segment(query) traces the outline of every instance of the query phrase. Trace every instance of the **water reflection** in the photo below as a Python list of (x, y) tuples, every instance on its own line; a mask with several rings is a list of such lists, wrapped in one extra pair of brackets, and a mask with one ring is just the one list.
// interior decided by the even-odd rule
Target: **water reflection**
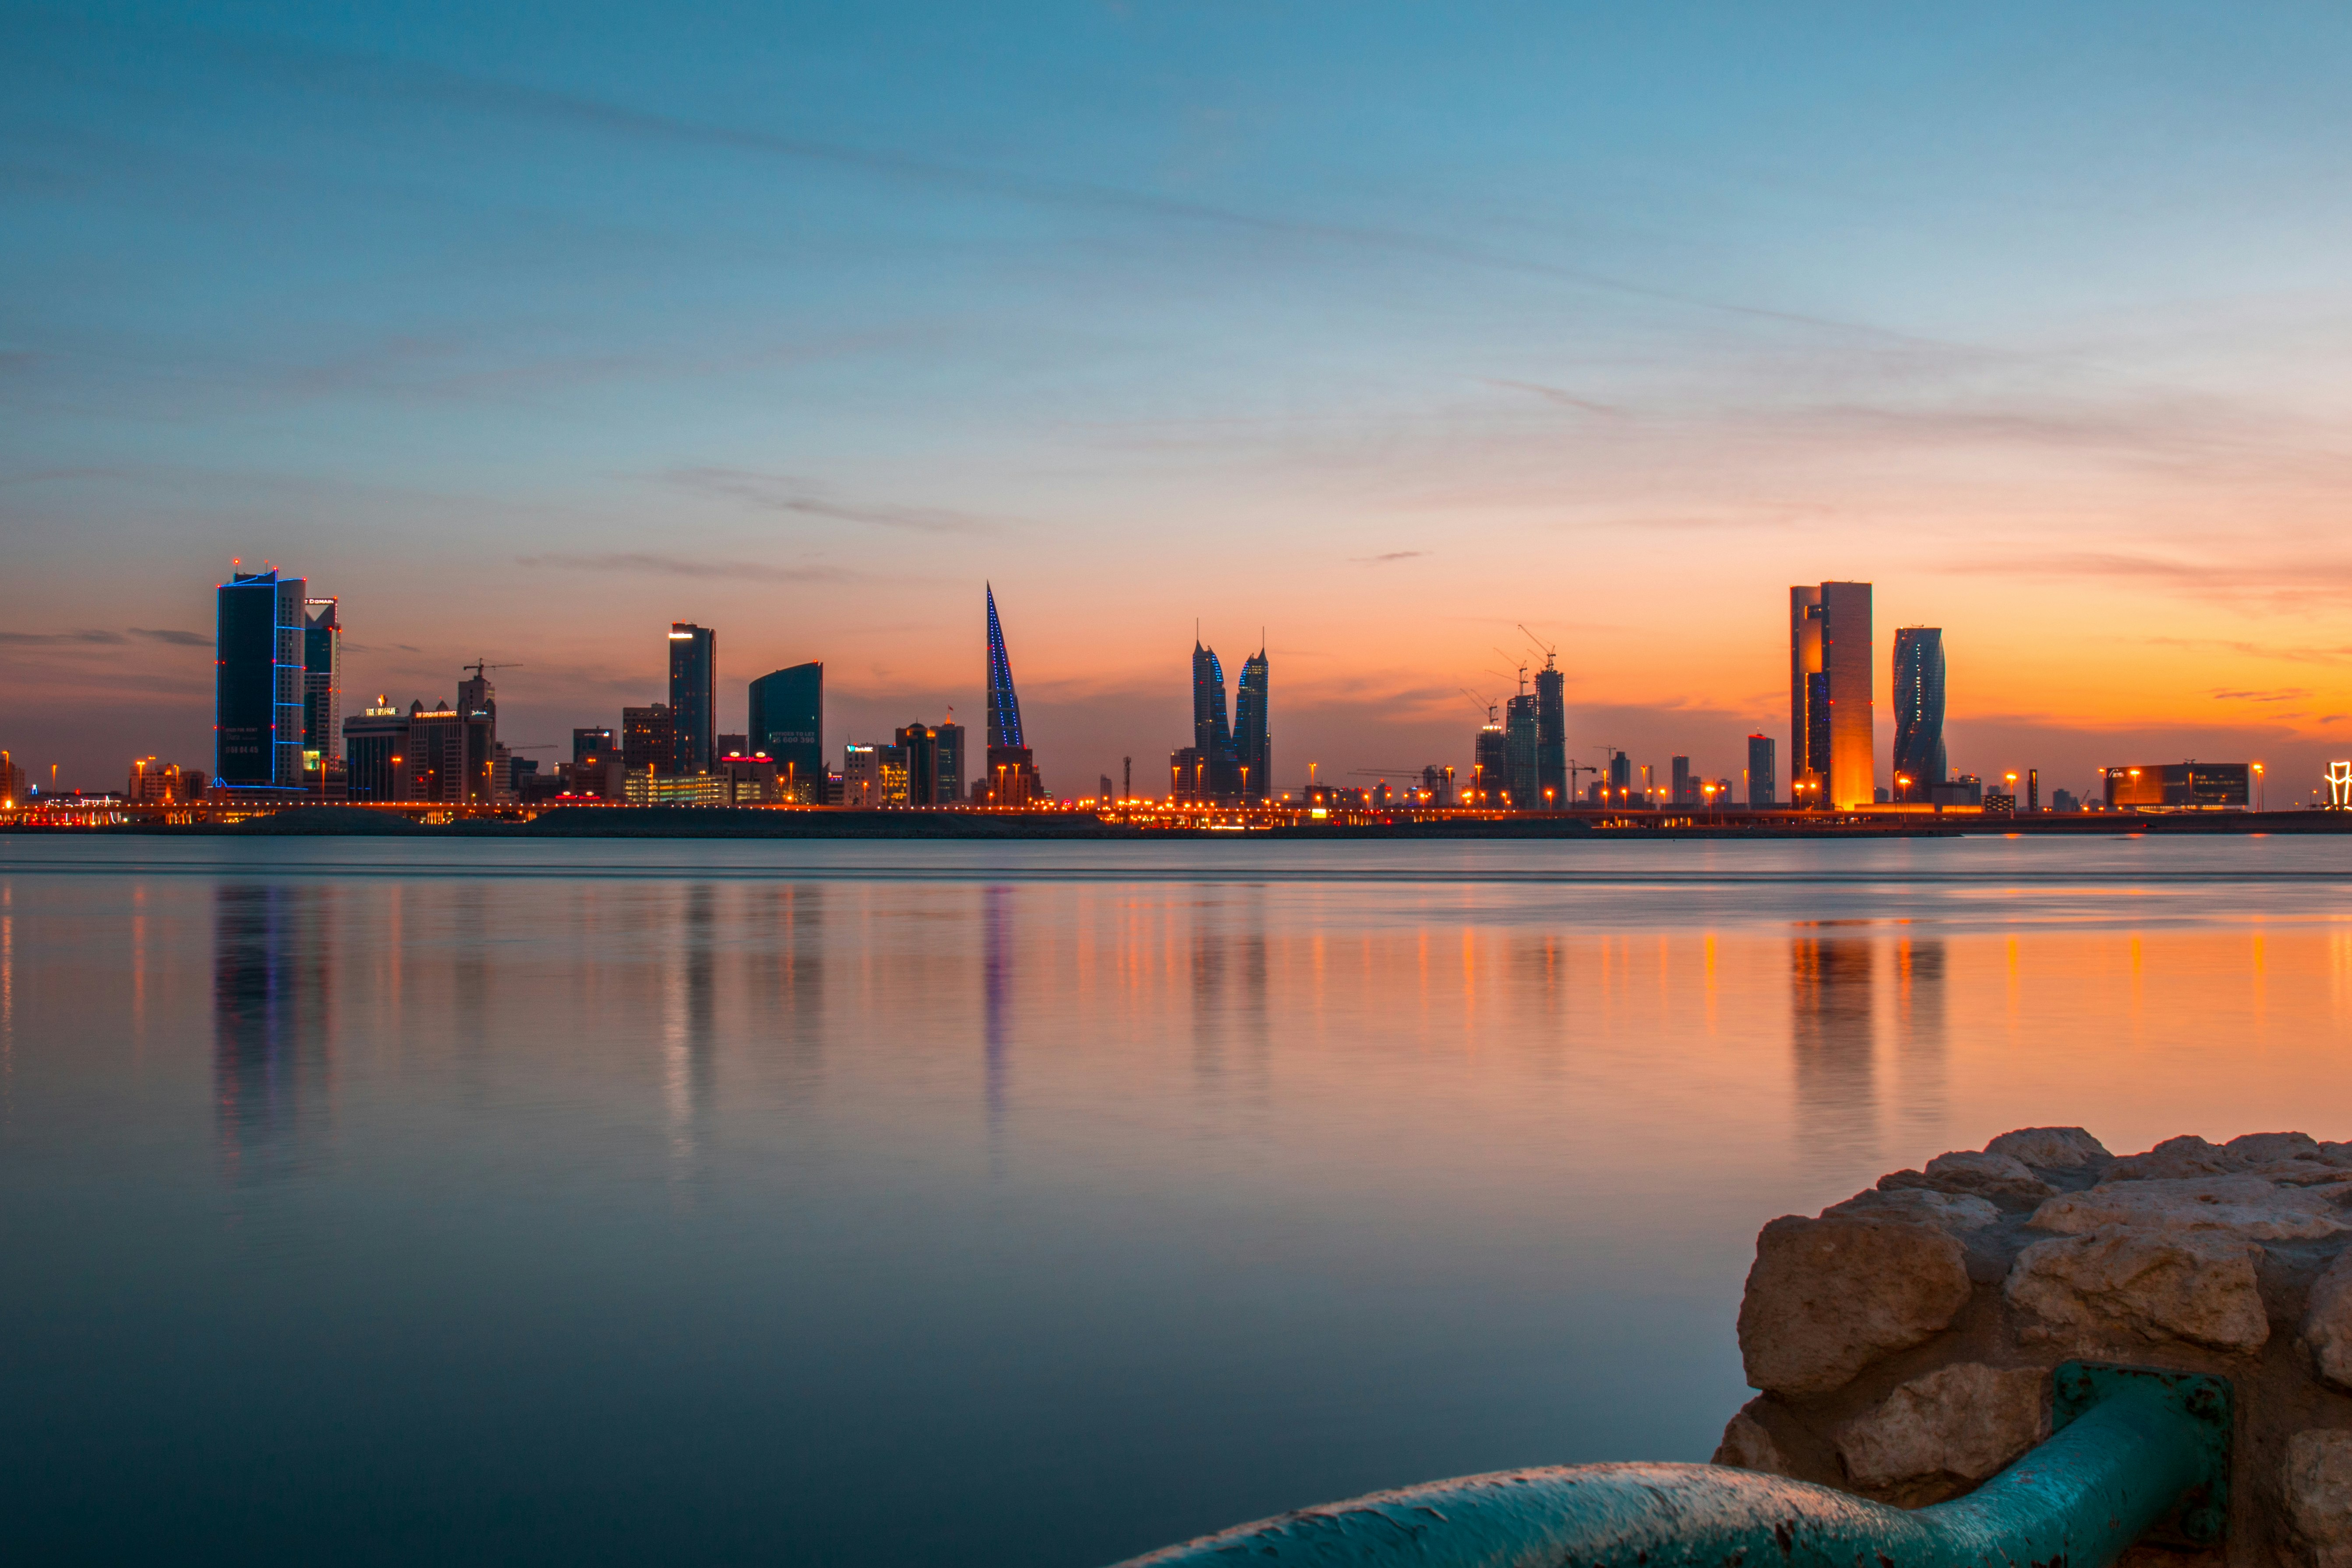
[(1874, 993), (1876, 945), (1867, 934), (1832, 936), (1804, 934), (1791, 940), (1790, 996), (1797, 1130), (1801, 1143), (1842, 1152), (1867, 1149), (1876, 1144), (1878, 1110), (1874, 1067)]
[(1001, 1135), (1006, 1105), (1009, 1068), (1008, 1011), (1012, 977), (1013, 933), (1011, 907), (1013, 889), (1002, 884), (991, 884), (982, 890), (981, 918), (982, 947), (984, 1057), (983, 1061), (983, 1089), (986, 1118), (992, 1141)]
[(1904, 936), (1893, 948), (1895, 1047), (1899, 1083), (1896, 1097), (1896, 1143), (1906, 1147), (1929, 1137), (1944, 1121), (1947, 1110), (1948, 946), (1944, 938)]
[(328, 924), (330, 890), (306, 884), (222, 883), (215, 889), (213, 978), (214, 1085), (218, 1149), (224, 1170), (235, 1181), (287, 1175), (299, 1165), (306, 1103), (325, 1094), (331, 1063), (330, 1010), (334, 963)]

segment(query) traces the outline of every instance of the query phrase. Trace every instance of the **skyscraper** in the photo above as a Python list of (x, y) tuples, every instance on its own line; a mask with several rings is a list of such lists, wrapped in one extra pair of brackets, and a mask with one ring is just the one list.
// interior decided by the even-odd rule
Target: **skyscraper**
[(1829, 582), (1790, 587), (1791, 679), (1791, 778), (1796, 804), (1844, 810), (1874, 805), (1874, 671), (1872, 666), (1872, 585), (1866, 583)]
[(1699, 796), (1699, 781), (1693, 774), (1688, 755), (1675, 755), (1671, 758), (1671, 805), (1681, 806), (1696, 804)]
[(1518, 811), (1532, 811), (1544, 808), (1538, 787), (1539, 722), (1537, 695), (1522, 691), (1507, 700), (1505, 726), (1507, 768), (1506, 782), (1509, 808)]
[(319, 769), (343, 758), (340, 705), (341, 650), (338, 599), (306, 598), (304, 621), (304, 746), (306, 769)]
[(1947, 781), (1948, 768), (1943, 734), (1947, 665), (1939, 628), (1914, 626), (1898, 628), (1894, 646), (1893, 689), (1895, 725), (1893, 758), (1895, 800), (1929, 801), (1933, 787)]
[(1020, 710), (992, 585), (986, 585), (987, 697), (986, 797), (990, 805), (1022, 806), (1044, 795), (1031, 750), (1025, 742)]
[(218, 588), (216, 605), (215, 778), (231, 786), (298, 790), (303, 786), (305, 580), (280, 577), (274, 569), (257, 573), (236, 572)]
[(1475, 744), (1471, 805), (1479, 809), (1502, 809), (1507, 803), (1509, 759), (1506, 731), (1494, 718), (1495, 709), (1489, 706), (1487, 722), (1479, 730)]
[(1776, 805), (1777, 773), (1774, 738), (1758, 731), (1748, 738), (1747, 796), (1750, 808), (1767, 808)]
[(822, 744), (824, 723), (824, 664), (819, 660), (779, 669), (749, 683), (748, 745), (755, 752), (764, 752), (774, 763), (784, 799), (818, 805), (824, 776)]
[(1543, 809), (1562, 809), (1569, 804), (1570, 790), (1565, 747), (1564, 678), (1556, 668), (1556, 658), (1548, 652), (1545, 668), (1536, 674), (1538, 734), (1537, 739), (1537, 783)]
[(672, 710), (664, 703), (643, 707), (624, 708), (621, 735), (621, 752), (624, 768), (630, 770), (651, 767), (658, 773), (670, 770), (677, 749)]
[(716, 757), (716, 679), (715, 631), (688, 623), (674, 623), (669, 633), (669, 702), (675, 735), (675, 754), (667, 771), (683, 774), (709, 773)]
[(1244, 662), (1235, 695), (1235, 749), (1242, 796), (1248, 802), (1263, 803), (1270, 799), (1272, 777), (1269, 703), (1270, 668), (1264, 647)]
[(1206, 774), (1201, 798), (1229, 802), (1239, 795), (1239, 772), (1233, 734), (1227, 719), (1226, 694), (1220, 663), (1214, 652), (1196, 641), (1192, 658), (1194, 749)]

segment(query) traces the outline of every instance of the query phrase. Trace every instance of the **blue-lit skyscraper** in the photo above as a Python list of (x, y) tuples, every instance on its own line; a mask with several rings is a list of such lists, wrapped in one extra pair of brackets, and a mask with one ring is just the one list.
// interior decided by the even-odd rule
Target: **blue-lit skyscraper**
[(228, 786), (299, 790), (303, 785), (306, 581), (268, 571), (250, 574), (236, 572), (217, 589), (215, 776)]
[(1234, 718), (1234, 747), (1241, 795), (1245, 800), (1261, 803), (1270, 799), (1272, 780), (1269, 703), (1270, 668), (1264, 647), (1244, 662), (1235, 693)]
[(669, 633), (670, 708), (674, 728), (675, 758), (670, 770), (682, 775), (712, 772), (716, 759), (716, 679), (715, 631), (688, 623), (674, 623)]
[(1948, 770), (1943, 734), (1945, 708), (1946, 662), (1939, 627), (1898, 627), (1895, 640), (1893, 697), (1895, 712), (1895, 733), (1893, 756), (1895, 800), (1928, 800), (1932, 787), (1947, 781)]
[(773, 761), (787, 800), (821, 805), (825, 774), (822, 748), (824, 723), (824, 667), (822, 662), (810, 662), (778, 670), (750, 682), (748, 744), (754, 752), (764, 752)]
[(984, 788), (988, 804), (998, 806), (1024, 806), (1044, 794), (1024, 734), (1007, 651), (991, 584), (986, 587), (987, 679), (986, 756), (988, 773)]
[(1228, 714), (1222, 668), (1215, 653), (1196, 641), (1192, 655), (1192, 699), (1195, 750), (1198, 765), (1204, 775), (1201, 787), (1203, 798), (1229, 802), (1240, 795), (1238, 766)]

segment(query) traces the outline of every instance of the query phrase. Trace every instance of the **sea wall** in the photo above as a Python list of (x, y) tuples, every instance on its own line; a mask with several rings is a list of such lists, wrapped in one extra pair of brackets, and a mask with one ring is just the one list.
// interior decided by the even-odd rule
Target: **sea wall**
[(1738, 1338), (1749, 1384), (1762, 1391), (1728, 1423), (1716, 1462), (1819, 1482), (1908, 1508), (1969, 1491), (2048, 1434), (2053, 1366), (2077, 1357), (2214, 1373), (2234, 1384), (2236, 1417), (2229, 1535), (2222, 1547), (2200, 1553), (2135, 1552), (2153, 1563), (2352, 1568), (2352, 1146), (2291, 1132), (2252, 1134), (2218, 1146), (2192, 1135), (2118, 1159), (2081, 1128), (2032, 1128), (2003, 1134), (1980, 1152), (1949, 1152), (1810, 1217), (1782, 1216), (1763, 1227), (1738, 1317)]

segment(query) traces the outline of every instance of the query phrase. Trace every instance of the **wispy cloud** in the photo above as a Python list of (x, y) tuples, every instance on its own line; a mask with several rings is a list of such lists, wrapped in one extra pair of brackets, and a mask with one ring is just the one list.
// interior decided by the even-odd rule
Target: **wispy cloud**
[(1626, 411), (1619, 406), (1578, 396), (1562, 389), (1539, 384), (1489, 378), (1486, 384), (1497, 388), (1528, 393), (1552, 404), (1595, 415), (1622, 418)]
[(2310, 689), (2290, 688), (2264, 690), (2239, 690), (2215, 689), (2210, 693), (2215, 700), (2248, 701), (2264, 703), (2304, 700), (2315, 695)]
[(1433, 552), (1424, 551), (1408, 550), (1385, 552), (1369, 556), (1348, 558), (1351, 561), (1362, 563), (1378, 564), (1426, 557)]
[(527, 567), (663, 575), (693, 578), (805, 584), (842, 583), (854, 580), (860, 574), (830, 565), (783, 566), (756, 562), (704, 560), (640, 552), (557, 552), (516, 558), (518, 564)]
[(133, 626), (128, 629), (132, 636), (177, 647), (204, 647), (212, 646), (214, 639), (203, 634), (185, 630), (157, 628), (142, 628)]
[(997, 526), (987, 520), (971, 514), (942, 509), (858, 502), (835, 499), (825, 494), (822, 486), (793, 477), (721, 467), (694, 467), (671, 469), (663, 476), (671, 483), (694, 490), (740, 500), (764, 509), (864, 524), (931, 533), (983, 532)]
[(100, 629), (83, 629), (71, 631), (50, 633), (0, 632), (0, 645), (24, 647), (73, 645), (121, 645), (129, 641), (122, 633)]

